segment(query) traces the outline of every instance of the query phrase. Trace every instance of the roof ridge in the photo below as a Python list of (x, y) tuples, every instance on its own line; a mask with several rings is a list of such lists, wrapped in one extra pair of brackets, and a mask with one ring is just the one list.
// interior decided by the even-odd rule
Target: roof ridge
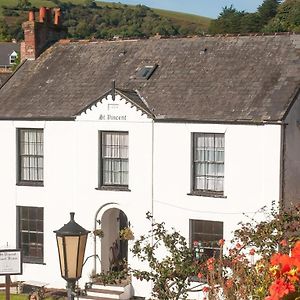
[(192, 35), (182, 36), (162, 36), (159, 38), (155, 38), (155, 35), (148, 38), (144, 37), (139, 38), (135, 37), (129, 38), (131, 37), (126, 37), (115, 39), (94, 39), (96, 38), (88, 39), (61, 39), (57, 42), (60, 44), (65, 44), (76, 43), (80, 44), (99, 43), (106, 43), (111, 42), (109, 43), (122, 42), (133, 42), (145, 40), (169, 40), (192, 39), (210, 38), (223, 37), (227, 38), (232, 37), (248, 37), (271, 36), (287, 36), (300, 35), (300, 33), (296, 32), (275, 32), (273, 33), (254, 32), (250, 33), (242, 33), (232, 34), (230, 33), (218, 34)]

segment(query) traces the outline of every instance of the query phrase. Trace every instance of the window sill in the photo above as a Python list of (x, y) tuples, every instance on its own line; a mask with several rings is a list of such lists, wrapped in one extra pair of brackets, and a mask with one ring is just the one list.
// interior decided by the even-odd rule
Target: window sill
[(228, 197), (223, 194), (211, 192), (199, 191), (192, 191), (186, 195), (193, 196), (207, 197), (218, 198), (226, 198)]
[(30, 261), (28, 258), (28, 262), (26, 259), (23, 259), (23, 263), (28, 264), (33, 264), (42, 265), (46, 265), (46, 263), (42, 261), (32, 261), (34, 260)]
[(127, 186), (102, 186), (100, 187), (95, 188), (96, 190), (109, 191), (120, 191), (131, 192), (130, 188), (129, 190)]
[(44, 186), (44, 182), (36, 181), (20, 181), (15, 184), (18, 186), (32, 186), (36, 187), (34, 186), (42, 187)]

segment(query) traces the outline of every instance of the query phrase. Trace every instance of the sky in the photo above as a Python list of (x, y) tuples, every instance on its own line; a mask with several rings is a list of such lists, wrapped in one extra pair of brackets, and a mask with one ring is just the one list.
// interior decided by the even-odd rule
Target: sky
[(240, 10), (244, 10), (248, 12), (255, 12), (257, 8), (264, 0), (104, 0), (110, 2), (118, 2), (126, 4), (142, 4), (154, 8), (158, 8), (175, 11), (190, 13), (202, 16), (213, 18), (217, 18), (223, 7), (233, 5), (236, 9)]

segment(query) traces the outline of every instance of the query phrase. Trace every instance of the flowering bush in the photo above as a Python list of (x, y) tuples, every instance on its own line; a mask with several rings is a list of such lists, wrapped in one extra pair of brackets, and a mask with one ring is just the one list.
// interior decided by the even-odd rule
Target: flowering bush
[[(289, 251), (289, 245), (293, 244), (297, 238), (297, 229), (300, 223), (300, 215), (298, 207), (294, 207), (290, 210), (284, 210), (280, 211), (274, 208), (269, 213), (264, 209), (265, 221), (257, 222), (251, 218), (249, 222), (244, 223), (240, 223), (240, 227), (234, 232), (234, 238), (228, 243), (230, 248), (226, 248), (223, 240), (219, 241), (221, 249), (220, 254), (201, 263), (201, 277), (206, 279), (207, 284), (203, 290), (207, 299), (219, 300), (230, 300), (235, 299), (246, 300), (250, 299), (265, 300), (291, 300), (300, 299), (295, 296), (298, 291), (295, 284), (295, 266), (291, 266), (288, 270), (287, 264), (282, 261), (276, 261), (279, 257), (286, 262)], [(278, 251), (278, 247), (281, 247), (282, 254), (274, 254)], [(293, 298), (279, 298), (284, 296)], [(270, 276), (270, 270), (274, 277)], [(296, 253), (294, 249), (292, 253)], [(293, 261), (295, 264), (295, 257)]]
[(134, 235), (132, 229), (129, 227), (123, 227), (125, 228), (121, 229), (119, 234), (121, 239), (126, 240), (134, 240)]
[(273, 281), (270, 286), (269, 290), (270, 296), (266, 297), (266, 300), (294, 299), (300, 299), (300, 294), (299, 296), (300, 288), (300, 241), (297, 241), (290, 254), (276, 253), (271, 257), (270, 262), (271, 264), (270, 271)]
[[(152, 296), (156, 299), (187, 299), (190, 291), (202, 291), (206, 300), (300, 300), (300, 253), (300, 242), (295, 243), (300, 223), (300, 208), (294, 207), (289, 210), (279, 210), (273, 207), (270, 213), (266, 209), (262, 210), (265, 215), (264, 221), (258, 222), (251, 217), (248, 222), (239, 223), (239, 227), (234, 233), (233, 239), (227, 243), (223, 240), (213, 242), (219, 244), (219, 249), (210, 257), (205, 257), (205, 252), (199, 241), (193, 241), (193, 249), (191, 249), (185, 239), (174, 228), (173, 232), (168, 232), (165, 228), (164, 223), (155, 223), (149, 213), (148, 219), (152, 221), (152, 229), (146, 234), (136, 241), (132, 250), (135, 256), (141, 260), (147, 262), (151, 270), (149, 271), (131, 270), (134, 276), (141, 280), (151, 280), (154, 286)], [(156, 254), (160, 247), (164, 247), (167, 253), (163, 258)], [(191, 288), (191, 281), (194, 277), (199, 281), (195, 288)], [(296, 244), (290, 255), (289, 256), (290, 246)], [(280, 253), (277, 252), (280, 246)]]
[(104, 232), (100, 227), (99, 229), (95, 229), (93, 232), (94, 235), (100, 237), (98, 238), (103, 238), (104, 236)]

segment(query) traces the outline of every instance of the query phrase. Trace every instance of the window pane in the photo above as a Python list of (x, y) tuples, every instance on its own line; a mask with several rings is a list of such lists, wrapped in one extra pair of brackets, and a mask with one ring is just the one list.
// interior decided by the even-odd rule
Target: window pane
[(43, 208), (33, 207), (16, 207), (19, 211), (18, 217), (20, 218), (18, 222), (19, 226), (19, 238), (18, 247), (23, 250), (23, 256), (25, 262), (43, 262)]
[(101, 137), (101, 147), (102, 151), (101, 155), (102, 159), (101, 163), (102, 171), (102, 185), (128, 185), (128, 132), (102, 132)]
[[(190, 232), (191, 239), (191, 244), (195, 252), (195, 258), (198, 259), (210, 257), (218, 255), (220, 248), (218, 241), (223, 238), (223, 222), (216, 221), (196, 220), (190, 220), (190, 225), (191, 233)], [(194, 246), (194, 241), (198, 241), (198, 245)], [(199, 252), (201, 254), (199, 257)]]
[(20, 158), (19, 162), (20, 162), (19, 168), (20, 180), (33, 181), (43, 181), (43, 130), (39, 129), (19, 129), (19, 154)]
[(193, 162), (194, 176), (194, 189), (206, 191), (221, 192), (223, 191), (224, 173), (224, 134), (204, 133), (194, 133), (194, 152)]

